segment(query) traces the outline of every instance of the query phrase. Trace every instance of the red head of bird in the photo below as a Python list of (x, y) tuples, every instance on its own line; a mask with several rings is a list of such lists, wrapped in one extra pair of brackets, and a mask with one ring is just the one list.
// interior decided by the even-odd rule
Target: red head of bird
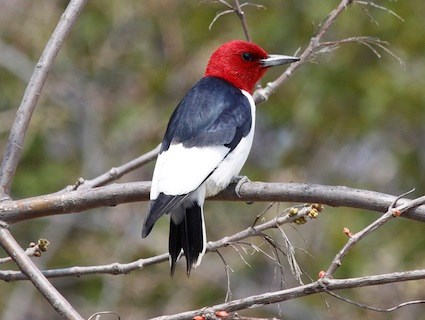
[(277, 55), (268, 55), (265, 50), (253, 43), (239, 40), (235, 40), (226, 43), (221, 46), (212, 54), (206, 69), (205, 76), (212, 76), (221, 78), (233, 84), (238, 88), (246, 91), (252, 94), (255, 85), (265, 73), (269, 67), (298, 61), (299, 58), (289, 56)]

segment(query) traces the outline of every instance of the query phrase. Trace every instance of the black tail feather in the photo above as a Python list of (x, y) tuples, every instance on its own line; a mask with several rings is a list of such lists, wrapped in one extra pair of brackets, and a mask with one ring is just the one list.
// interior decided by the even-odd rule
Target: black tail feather
[(142, 230), (142, 238), (146, 237), (152, 229), (155, 223), (163, 214), (167, 214), (182, 202), (188, 195), (177, 195), (175, 196), (171, 195), (167, 195), (160, 193), (157, 199), (151, 201), (150, 207), (144, 222)]
[(186, 258), (187, 275), (190, 275), (190, 271), (197, 266), (205, 251), (205, 235), (202, 207), (195, 203), (192, 207), (187, 208), (183, 220), (177, 224), (170, 218), (169, 249), (171, 264), (171, 275), (174, 274), (176, 263), (180, 255), (182, 250)]

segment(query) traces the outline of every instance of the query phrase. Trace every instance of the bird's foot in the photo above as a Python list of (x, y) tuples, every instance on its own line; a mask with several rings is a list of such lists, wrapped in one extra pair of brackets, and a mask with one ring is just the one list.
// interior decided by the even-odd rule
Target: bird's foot
[(235, 192), (238, 197), (241, 198), (243, 197), (240, 194), (240, 190), (243, 184), (247, 182), (251, 182), (251, 180), (246, 176), (237, 176), (232, 179), (232, 183), (234, 183), (236, 184), (235, 188)]

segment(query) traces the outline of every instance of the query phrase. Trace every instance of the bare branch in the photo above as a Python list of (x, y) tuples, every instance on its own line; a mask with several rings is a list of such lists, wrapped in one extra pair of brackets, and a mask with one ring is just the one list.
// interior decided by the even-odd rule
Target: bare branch
[[(84, 275), (103, 274), (109, 274), (114, 275), (127, 274), (135, 270), (142, 269), (148, 266), (168, 261), (168, 253), (163, 254), (148, 258), (144, 258), (128, 263), (114, 263), (98, 266), (74, 266), (69, 268), (65, 268), (46, 270), (41, 271), (46, 278), (55, 278), (71, 276), (79, 277)], [(21, 280), (28, 280), (26, 275), (18, 271), (0, 271), (0, 279), (7, 282)]]
[[(364, 209), (384, 213), (397, 197), (390, 195), (367, 190), (356, 189), (340, 186), (329, 186), (313, 184), (281, 183), (245, 182), (239, 189), (237, 195), (234, 184), (230, 184), (225, 190), (209, 200), (255, 202), (288, 202), (311, 203), (320, 203), (332, 206), (341, 206)], [(133, 182), (131, 183), (116, 184), (85, 190), (77, 190), (61, 194), (49, 194), (21, 200), (0, 202), (0, 220), (8, 223), (48, 216), (68, 213), (79, 212), (90, 209), (107, 206), (113, 206), (124, 203), (149, 200), (150, 182)], [(425, 222), (425, 207), (424, 205), (407, 210), (402, 217)], [(412, 200), (404, 198), (399, 201), (400, 204), (409, 204)]]
[(306, 296), (322, 292), (328, 292), (336, 290), (369, 286), (386, 284), (390, 283), (417, 280), (425, 279), (425, 269), (418, 270), (368, 276), (355, 278), (341, 279), (320, 279), (312, 283), (305, 285), (283, 290), (255, 295), (221, 304), (213, 306), (172, 315), (153, 318), (150, 320), (176, 320), (191, 319), (196, 316), (214, 314), (214, 312), (223, 310), (229, 312), (250, 308), (259, 307), (292, 299)]
[(239, 3), (239, 0), (234, 0), (235, 4), (234, 8), (235, 12), (239, 18), (241, 22), (242, 27), (245, 35), (246, 40), (251, 43), (251, 39), (248, 30), (245, 13), (242, 11), (241, 6)]
[(28, 278), (40, 292), (49, 302), (55, 309), (56, 311), (67, 319), (71, 319), (76, 320), (83, 319), (73, 307), (68, 302), (50, 283), (38, 268), (34, 264), (10, 233), (8, 229), (3, 226), (0, 226), (0, 244), (8, 254), (16, 263), (20, 269)]
[(316, 49), (320, 47), (320, 42), (323, 37), (327, 32), (332, 25), (340, 14), (351, 4), (353, 0), (342, 0), (337, 7), (332, 11), (321, 25), (320, 29), (315, 36), (311, 38), (310, 43), (300, 56), (300, 61), (291, 64), (282, 75), (272, 82), (268, 83), (265, 88), (257, 89), (254, 93), (254, 101), (258, 104), (267, 101), (270, 95), (280, 86), (287, 81), (295, 70), (311, 58), (312, 54), (313, 56)]
[[(46, 251), (49, 244), (49, 241), (45, 239), (39, 239), (36, 244), (32, 242), (30, 243), (29, 247), (25, 250), (25, 254), (29, 257), (40, 257), (42, 253)], [(12, 258), (9, 256), (10, 257), (0, 258), (0, 264), (1, 264), (12, 261)]]
[(295, 277), (300, 283), (301, 284), (303, 284), (301, 277), (302, 273), (301, 269), (295, 257), (295, 249), (291, 243), (281, 227), (279, 226), (278, 228), (280, 231), (283, 238), (288, 252), (285, 255), (286, 257), (292, 273)]
[(370, 310), (380, 312), (392, 312), (400, 308), (407, 306), (418, 304), (424, 304), (425, 300), (415, 300), (402, 303), (397, 305), (393, 307), (387, 308), (386, 309), (373, 307), (362, 303), (359, 303), (341, 296), (332, 292), (328, 291), (326, 293), (338, 299), (353, 305)]
[(225, 271), (227, 283), (227, 287), (226, 291), (225, 302), (227, 302), (231, 300), (232, 298), (231, 286), (230, 275), (229, 270), (233, 271), (230, 266), (229, 266), (221, 253), (217, 250), (216, 251), (223, 263)]
[(90, 180), (85, 180), (81, 178), (73, 185), (67, 187), (58, 192), (61, 193), (76, 190), (85, 190), (105, 185), (120, 178), (124, 175), (145, 165), (157, 158), (161, 145), (161, 144), (154, 149), (146, 153), (141, 156), (130, 161), (118, 167), (111, 168), (111, 169), (97, 177)]
[[(69, 268), (58, 269), (43, 271), (43, 274), (47, 277), (79, 276), (93, 274), (111, 274), (116, 275), (121, 274), (125, 274), (137, 269), (141, 269), (147, 266), (163, 262), (168, 260), (168, 254), (165, 253), (160, 255), (148, 258), (144, 258), (128, 263), (123, 264), (119, 263), (113, 263), (106, 265), (99, 266), (79, 267), (78, 266)], [(207, 252), (214, 252), (223, 247), (231, 246), (239, 252), (233, 244), (250, 237), (261, 235), (262, 232), (268, 229), (277, 228), (279, 225), (292, 222), (307, 213), (302, 211), (294, 215), (290, 213), (254, 227), (250, 227), (235, 234), (207, 244)], [(20, 272), (12, 271), (0, 271), (0, 279), (6, 281), (25, 280), (26, 276)]]
[(226, 1), (224, 0), (220, 0), (216, 1), (222, 4), (229, 9), (226, 10), (220, 11), (216, 13), (216, 15), (212, 21), (209, 26), (209, 31), (217, 20), (222, 16), (227, 14), (234, 13), (237, 15), (241, 22), (245, 37), (248, 42), (251, 42), (251, 38), (248, 31), (248, 27), (246, 21), (246, 17), (244, 11), (241, 9), (246, 6), (253, 6), (257, 8), (265, 8), (264, 6), (257, 4), (247, 2), (245, 3), (240, 4), (239, 0), (234, 0), (234, 5), (232, 5)]
[(343, 39), (336, 41), (331, 41), (321, 42), (320, 45), (324, 47), (316, 51), (312, 57), (313, 58), (322, 53), (331, 51), (339, 47), (340, 45), (350, 43), (359, 43), (367, 46), (378, 58), (382, 57), (374, 46), (378, 47), (383, 50), (397, 60), (401, 66), (405, 69), (405, 64), (403, 60), (388, 48), (389, 43), (380, 39), (375, 37), (363, 36), (353, 37)]
[(378, 228), (382, 227), (385, 223), (394, 218), (401, 215), (407, 210), (421, 205), (425, 203), (425, 196), (423, 196), (403, 205), (398, 206), (400, 207), (395, 207), (396, 202), (401, 198), (397, 197), (389, 207), (386, 213), (362, 230), (353, 235), (351, 232), (344, 231), (349, 237), (349, 239), (342, 249), (337, 253), (327, 271), (322, 275), (325, 277), (331, 277), (337, 269), (341, 266), (343, 258), (347, 255), (350, 250), (355, 244)]
[[(300, 56), (300, 61), (291, 64), (282, 75), (272, 82), (268, 83), (266, 87), (257, 89), (254, 93), (254, 99), (257, 104), (267, 101), (270, 95), (280, 86), (288, 80), (296, 69), (305, 63), (311, 60), (319, 54), (331, 51), (337, 48), (337, 43), (341, 44), (345, 42), (349, 39), (352, 41), (357, 38), (356, 41), (368, 47), (380, 58), (379, 54), (371, 44), (379, 47), (397, 60), (404, 69), (405, 67), (404, 62), (394, 53), (387, 47), (387, 43), (375, 38), (369, 37), (358, 37), (350, 38), (334, 42), (334, 45), (331, 45), (323, 47), (324, 43), (321, 40), (336, 20), (348, 6), (354, 3), (364, 6), (370, 6), (387, 12), (401, 20), (404, 21), (399, 15), (385, 7), (377, 5), (372, 2), (356, 0), (342, 0), (337, 7), (331, 12), (320, 26), (316, 36), (312, 37), (309, 44)], [(369, 15), (373, 21), (375, 20)], [(369, 14), (369, 13), (366, 9), (366, 13)]]
[(363, 7), (364, 6), (369, 6), (378, 9), (382, 10), (392, 15), (401, 21), (404, 22), (404, 19), (396, 13), (386, 7), (378, 5), (377, 4), (373, 2), (367, 1), (354, 0), (353, 3), (358, 4)]
[[(207, 246), (207, 252), (215, 252), (220, 248), (229, 246), (234, 248), (240, 254), (243, 261), (249, 265), (234, 244), (241, 244), (244, 239), (257, 236), (264, 236), (263, 231), (270, 229), (277, 228), (281, 225), (297, 221), (301, 218), (311, 215), (311, 206), (306, 206), (300, 210), (294, 211), (288, 209), (286, 214), (275, 218), (271, 220), (256, 226), (250, 227), (231, 236), (225, 237), (214, 242), (209, 242)], [(134, 270), (143, 268), (150, 265), (160, 263), (168, 260), (168, 254), (162, 254), (150, 258), (142, 259), (132, 262), (124, 264), (118, 263), (113, 263), (108, 265), (83, 267), (75, 267), (42, 271), (46, 277), (79, 276), (93, 274), (111, 274), (115, 275), (128, 273)], [(26, 279), (25, 275), (19, 272), (11, 271), (0, 271), (0, 279), (4, 281), (13, 281)], [(397, 207), (397, 212), (411, 209), (414, 205), (417, 206), (421, 203), (425, 202), (425, 196), (411, 201), (410, 203)], [(276, 260), (262, 250), (250, 243), (246, 243), (257, 251), (264, 253), (273, 260)], [(299, 276), (301, 271), (297, 265), (292, 266), (298, 273), (298, 279), (301, 280)], [(392, 215), (396, 212), (391, 209), (387, 211)], [(345, 255), (343, 251), (338, 259), (340, 260)], [(331, 275), (334, 270), (328, 270), (327, 275)], [(387, 217), (387, 215), (383, 215), (379, 220)], [(292, 260), (288, 262), (292, 264), (297, 262)]]
[(44, 50), (36, 66), (30, 79), (20, 106), (13, 124), (5, 150), (2, 163), (0, 169), (0, 199), (9, 195), (12, 182), (21, 154), (22, 149), (28, 126), (39, 97), (48, 75), (59, 52), (65, 39), (75, 23), (87, 0), (72, 0), (69, 3), (58, 24)]
[(212, 28), (212, 27), (217, 20), (222, 16), (228, 14), (232, 13), (235, 11), (232, 9), (228, 10), (226, 10), (217, 12), (217, 14), (216, 15), (212, 21), (209, 26), (209, 30), (213, 29)]

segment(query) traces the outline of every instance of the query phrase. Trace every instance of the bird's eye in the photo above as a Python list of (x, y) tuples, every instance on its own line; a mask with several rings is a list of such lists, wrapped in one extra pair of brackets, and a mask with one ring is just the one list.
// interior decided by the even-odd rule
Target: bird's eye
[(248, 52), (244, 52), (243, 54), (242, 52), (242, 56), (243, 60), (247, 61), (251, 61), (255, 60), (255, 59), (252, 53)]

